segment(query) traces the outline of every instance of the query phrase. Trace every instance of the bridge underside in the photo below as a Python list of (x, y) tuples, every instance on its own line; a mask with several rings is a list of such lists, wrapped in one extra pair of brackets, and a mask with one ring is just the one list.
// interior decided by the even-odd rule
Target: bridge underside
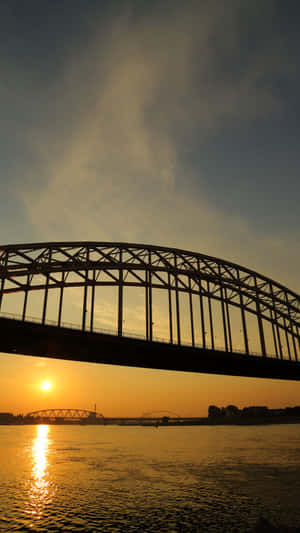
[(6, 319), (0, 317), (0, 352), (8, 353), (94, 363), (109, 364), (136, 367), (204, 373), (277, 379), (300, 380), (300, 364), (292, 361), (232, 353), (160, 343), (96, 333), (84, 332), (70, 329)]

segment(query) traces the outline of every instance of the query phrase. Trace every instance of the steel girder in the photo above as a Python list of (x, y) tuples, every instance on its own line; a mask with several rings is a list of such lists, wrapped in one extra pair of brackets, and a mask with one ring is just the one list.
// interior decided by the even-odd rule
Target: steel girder
[[(45, 297), (42, 321), (45, 322), (48, 290), (70, 287), (84, 287), (86, 296), (87, 288), (99, 286), (119, 286), (119, 334), (122, 334), (121, 326), (122, 306), (122, 290), (124, 286), (146, 288), (146, 298), (151, 298), (152, 289), (166, 289), (178, 298), (178, 293), (182, 292), (199, 295), (201, 300), (206, 297), (211, 315), (210, 299), (219, 300), (222, 305), (224, 328), (230, 328), (228, 306), (234, 306), (241, 310), (245, 341), (245, 351), (248, 353), (245, 315), (249, 313), (257, 316), (261, 342), (262, 354), (266, 356), (262, 320), (266, 320), (272, 325), (275, 345), (277, 341), (281, 353), (279, 330), (291, 336), (296, 356), (300, 345), (299, 337), (300, 329), (300, 296), (279, 283), (252, 270), (230, 262), (206, 255), (173, 248), (140, 244), (104, 242), (51, 242), (0, 246), (0, 309), (3, 296), (18, 292), (24, 292), (25, 300), (29, 291), (38, 290), (45, 290)], [(147, 339), (152, 341), (151, 299), (147, 306)], [(179, 305), (177, 300), (178, 343), (180, 344)], [(229, 330), (226, 351), (230, 351), (231, 340)], [(84, 312), (82, 329), (85, 329)]]

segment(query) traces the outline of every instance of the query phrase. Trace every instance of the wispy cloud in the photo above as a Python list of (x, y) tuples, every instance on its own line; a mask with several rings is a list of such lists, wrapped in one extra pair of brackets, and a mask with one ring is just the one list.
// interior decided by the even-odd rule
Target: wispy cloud
[[(256, 235), (245, 217), (234, 214), (225, 216), (222, 208), (201, 190), (202, 173), (190, 165), (187, 157), (189, 139), (197, 134), (200, 144), (229, 122), (247, 120), (280, 111), (280, 103), (268, 86), (268, 74), (277, 69), (274, 53), (267, 47), (259, 56), (254, 54), (245, 66), (233, 72), (224, 66), (239, 45), (241, 10), (236, 3), (231, 10), (217, 2), (203, 3), (192, 2), (173, 2), (169, 9), (142, 16), (137, 21), (132, 12), (125, 10), (116, 18), (109, 20), (104, 34), (99, 33), (95, 24), (89, 44), (66, 64), (64, 72), (47, 94), (47, 105), (44, 127), (30, 130), (30, 141), (37, 163), (20, 195), (28, 217), (41, 239), (84, 239), (152, 242), (200, 250), (242, 261), (249, 258), (249, 266), (263, 266), (263, 262), (254, 257), (254, 250), (274, 252), (287, 243), (269, 242), (269, 235)], [(196, 173), (201, 192), (195, 198), (189, 185)], [(250, 4), (245, 6), (250, 17), (257, 16)]]

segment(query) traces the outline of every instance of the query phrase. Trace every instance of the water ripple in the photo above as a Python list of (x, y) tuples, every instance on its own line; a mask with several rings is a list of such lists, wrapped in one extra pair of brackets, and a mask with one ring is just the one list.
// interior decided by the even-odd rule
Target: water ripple
[(261, 515), (267, 517), (273, 524), (300, 527), (300, 512), (298, 501), (300, 486), (300, 427), (285, 426), (285, 439), (275, 427), (257, 428), (241, 428), (239, 435), (227, 428), (217, 428), (219, 443), (214, 443), (213, 434), (214, 428), (163, 428), (159, 431), (140, 428), (104, 428), (39, 426), (10, 428), (9, 440), (5, 435), (5, 428), (0, 428), (2, 453), (0, 460), (1, 481), (0, 488), (0, 531), (7, 533), (17, 531), (54, 532), (170, 532), (253, 532)]

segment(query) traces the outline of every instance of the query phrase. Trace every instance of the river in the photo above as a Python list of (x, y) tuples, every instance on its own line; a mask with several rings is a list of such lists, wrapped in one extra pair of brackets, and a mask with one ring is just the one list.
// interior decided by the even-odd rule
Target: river
[(300, 528), (300, 425), (161, 427), (75, 426), (35, 426), (0, 426), (0, 530), (9, 533), (15, 531), (54, 532), (198, 532), (252, 532), (262, 516), (276, 525), (281, 524)]

